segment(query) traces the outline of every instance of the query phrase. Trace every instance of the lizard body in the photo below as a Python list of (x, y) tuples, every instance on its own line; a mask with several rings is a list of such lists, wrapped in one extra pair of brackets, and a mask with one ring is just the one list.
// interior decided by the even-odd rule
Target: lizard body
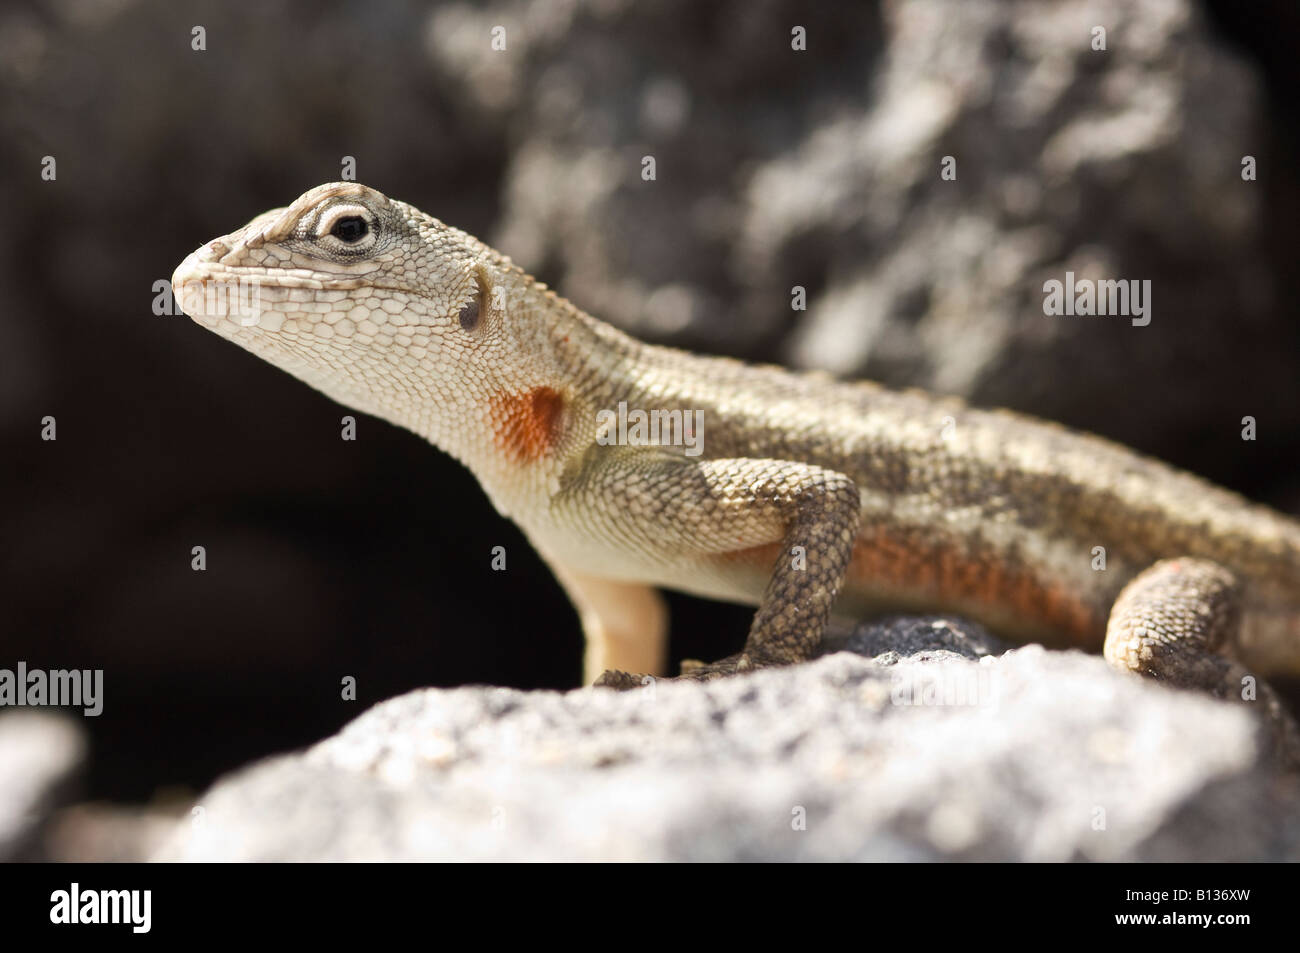
[[(693, 662), (686, 675), (705, 677), (806, 658), (818, 643), (832, 607), (855, 614), (888, 608), (956, 611), (1019, 639), (1104, 650), (1115, 666), (1206, 687), (1250, 673), (1300, 675), (1300, 523), (1118, 445), (1008, 412), (971, 409), (960, 401), (646, 345), (580, 311), (487, 246), (404, 203), (353, 182), (324, 185), (191, 253), (172, 278), (180, 304), (196, 321), (345, 404), (412, 430), (469, 466), (499, 511), (517, 522), (560, 578), (580, 612), (588, 639), (587, 673), (613, 685), (636, 684), (633, 673), (662, 671), (667, 620), (655, 586), (759, 605), (744, 652), (708, 666)], [(608, 445), (608, 414), (619, 408), (681, 411), (699, 424), (697, 456), (684, 445)], [(234, 280), (252, 283), (256, 305), (239, 315), (215, 293)]]

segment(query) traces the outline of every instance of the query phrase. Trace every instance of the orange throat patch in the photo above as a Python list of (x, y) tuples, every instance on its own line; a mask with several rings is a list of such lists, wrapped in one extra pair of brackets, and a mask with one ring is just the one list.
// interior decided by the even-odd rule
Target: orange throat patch
[(551, 453), (560, 435), (565, 400), (559, 392), (549, 387), (538, 387), (519, 393), (509, 393), (496, 396), (491, 400), (491, 422), (494, 444), (513, 462), (521, 464), (536, 462)]

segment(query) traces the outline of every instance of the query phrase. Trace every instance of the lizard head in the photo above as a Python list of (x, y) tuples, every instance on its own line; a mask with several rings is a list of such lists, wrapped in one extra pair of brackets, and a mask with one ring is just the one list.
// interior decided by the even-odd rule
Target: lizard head
[(472, 413), (496, 390), (518, 388), (522, 382), (499, 380), (500, 375), (519, 363), (501, 359), (501, 349), (513, 344), (504, 330), (504, 287), (494, 294), (494, 285), (509, 284), (523, 273), (479, 241), (375, 190), (355, 183), (332, 183), (308, 191), (289, 206), (264, 213), (235, 232), (204, 244), (184, 260), (172, 277), (173, 294), (183, 310), (199, 323), (345, 404), (410, 428), (455, 454), (449, 429), (458, 413)]

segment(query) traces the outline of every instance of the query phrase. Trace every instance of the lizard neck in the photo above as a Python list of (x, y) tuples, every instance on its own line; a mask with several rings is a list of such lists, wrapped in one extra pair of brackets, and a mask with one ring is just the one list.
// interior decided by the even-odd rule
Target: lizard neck
[(502, 304), (499, 328), (474, 363), (482, 380), (455, 409), (445, 406), (425, 415), (421, 426), (406, 425), (471, 468), (499, 511), (524, 523), (528, 512), (542, 505), (556, 491), (563, 471), (595, 442), (597, 412), (615, 400), (640, 365), (649, 346), (588, 315), (507, 261), (494, 261), (488, 277)]

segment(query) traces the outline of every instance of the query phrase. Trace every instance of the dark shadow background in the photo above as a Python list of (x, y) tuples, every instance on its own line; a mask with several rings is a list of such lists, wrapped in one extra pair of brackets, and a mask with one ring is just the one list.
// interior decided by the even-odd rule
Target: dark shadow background
[[(635, 10), (617, 3), (453, 5), (276, 2), (258, 3), (8, 3), (0, 15), (0, 191), (7, 222), (0, 243), (0, 667), (104, 668), (105, 714), (87, 721), (92, 750), (86, 797), (142, 801), (168, 785), (204, 786), (223, 770), (325, 737), (372, 703), (419, 686), (482, 683), (562, 690), (580, 678), (581, 640), (575, 613), (518, 531), (494, 512), (469, 473), (410, 434), (365, 417), (355, 444), (339, 440), (340, 406), (177, 316), (153, 315), (154, 288), (192, 248), (340, 174), (342, 156), (357, 157), (357, 178), (492, 242), (584, 307), (647, 338), (720, 353), (807, 364), (820, 361), (788, 307), (789, 285), (804, 282), (813, 302), (855, 287), (860, 260), (876, 280), (905, 272), (890, 250), (926, 244), (905, 230), (929, 208), (937, 163), (925, 152), (926, 184), (891, 185), (884, 162), (861, 166), (874, 195), (906, 197), (893, 217), (843, 204), (782, 224), (775, 239), (753, 223), (786, 200), (759, 173), (803, 164), (820, 131), (890, 100), (891, 42), (901, 42), (876, 4), (666, 3)], [(1261, 156), (1258, 201), (1217, 233), (1199, 217), (1201, 196), (1179, 194), (1181, 168), (1224, 132), (1187, 125), (1185, 142), (1074, 176), (1083, 204), (1060, 212), (1045, 201), (991, 220), (1055, 228), (1060, 247), (1048, 264), (1097, 247), (1115, 276), (1158, 277), (1157, 318), (1145, 338), (1108, 324), (1042, 337), (1041, 279), (1004, 296), (1007, 344), (967, 375), (953, 356), (920, 347), (914, 328), (946, 327), (940, 283), (896, 288), (889, 321), (850, 368), (895, 384), (919, 384), (1041, 414), (1123, 440), (1292, 513), (1298, 509), (1297, 312), (1294, 304), (1299, 13), (1293, 2), (1189, 5), (1190, 23), (1167, 34), (1172, 75), (1196, 75), (1194, 37), (1235, 60), (1257, 94), (1222, 127), (1250, 133), (1229, 149)], [(984, 120), (951, 122), (931, 144), (969, 164), (963, 188), (984, 189), (980, 169), (1038, 163), (1058, 119), (1050, 114), (1022, 138)], [(736, 650), (750, 611), (673, 596), (673, 657), (718, 657)], [(992, 75), (1033, 58), (1020, 33), (991, 26), (980, 54)], [(662, 188), (642, 189), (635, 173), (647, 151), (659, 156)], [(1074, 88), (1123, 97), (1082, 68)], [(1243, 413), (1262, 419), (1256, 445), (1237, 438)], [(488, 27), (507, 25), (508, 53), (490, 53)], [(790, 54), (792, 23), (808, 27), (809, 53)], [(1215, 120), (1217, 104), (1191, 95), (1187, 113)], [(190, 570), (191, 546), (207, 547), (207, 572)], [(489, 570), (495, 545), (507, 547), (509, 572)], [(343, 677), (358, 679), (358, 701), (339, 700)], [(207, 28), (207, 51), (189, 48), (193, 24)], [(58, 441), (39, 439), (43, 416), (57, 418)], [(40, 180), (42, 156), (57, 158), (57, 181)], [(1053, 4), (1020, 4), (1014, 16), (1030, 19)], [(669, 284), (680, 292), (669, 308), (652, 291)], [(1161, 69), (1159, 44), (1141, 53)], [(1124, 20), (1110, 34), (1122, 48)]]

